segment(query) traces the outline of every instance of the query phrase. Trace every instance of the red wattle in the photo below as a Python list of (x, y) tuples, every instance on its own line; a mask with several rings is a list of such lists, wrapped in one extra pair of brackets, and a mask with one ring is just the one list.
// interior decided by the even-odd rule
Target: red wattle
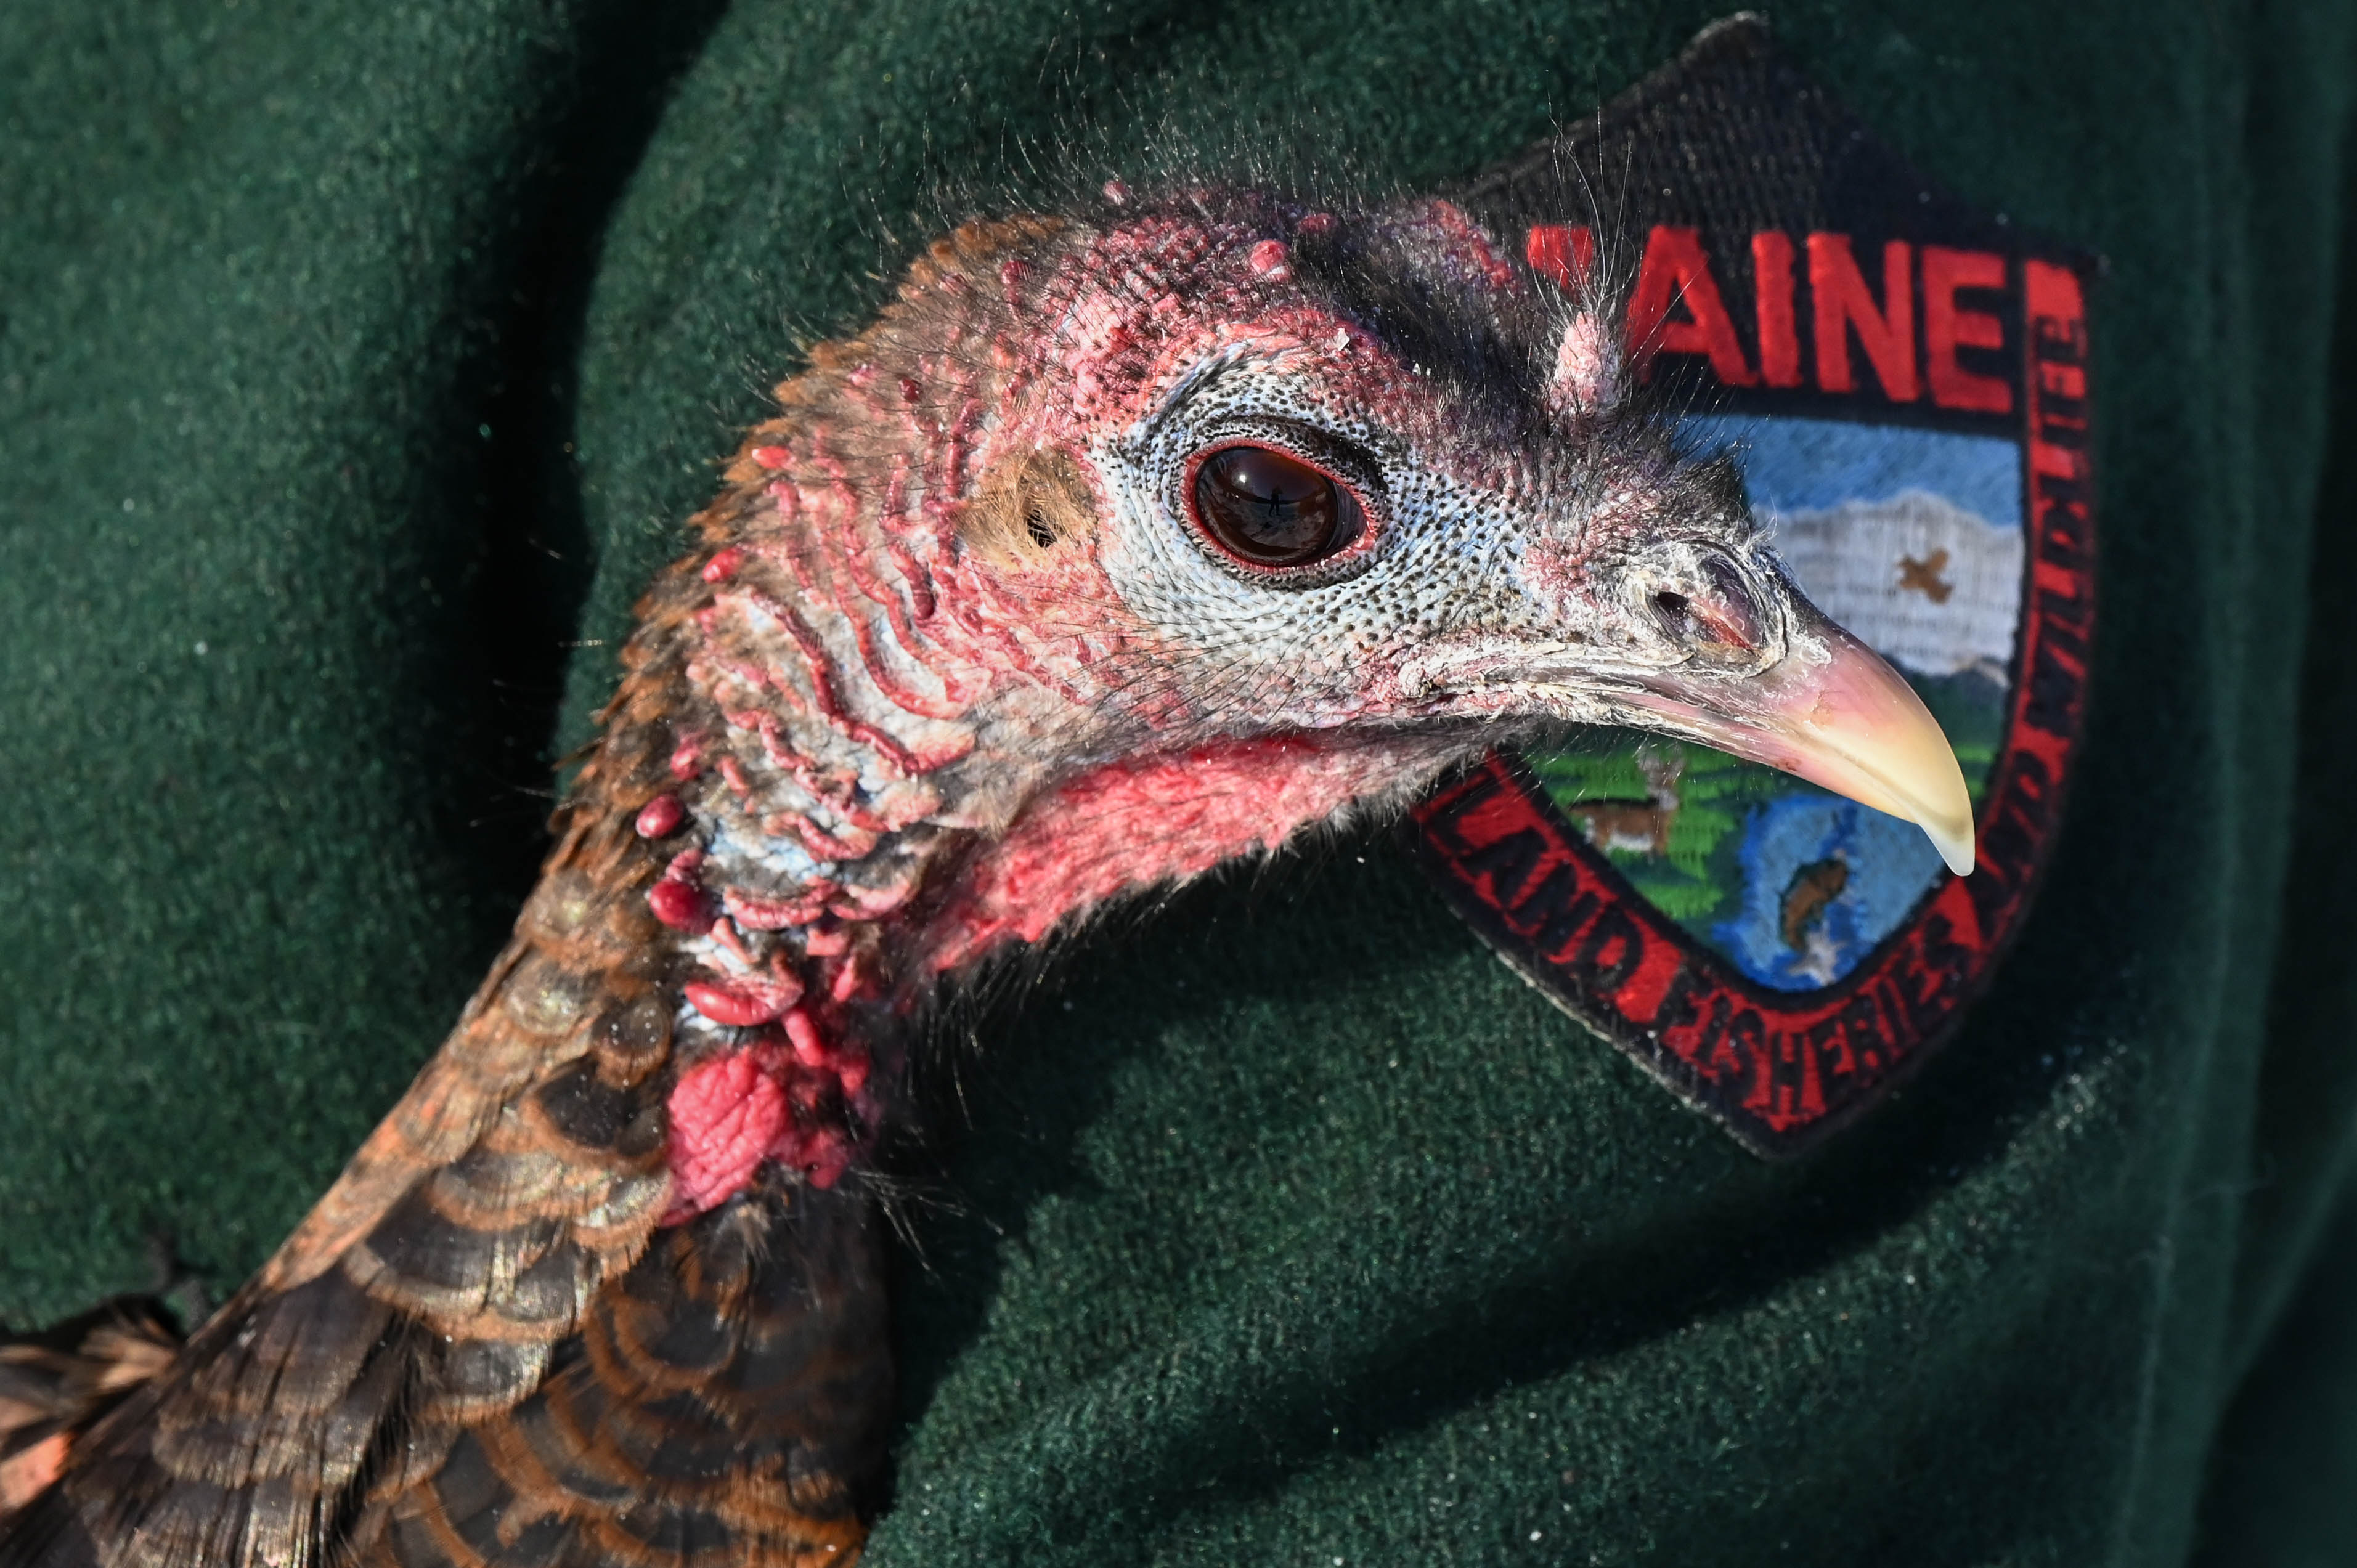
[(804, 1066), (815, 1069), (826, 1066), (828, 1056), (827, 1047), (807, 1012), (798, 1008), (784, 1015), (784, 1027), (795, 1058)]
[(665, 1218), (673, 1223), (706, 1210), (744, 1187), (790, 1123), (785, 1093), (764, 1058), (776, 1057), (775, 1047), (756, 1047), (702, 1063), (680, 1078), (669, 1099), (670, 1138), (668, 1154), (674, 1182), (672, 1208)]
[(685, 817), (685, 809), (676, 795), (667, 793), (654, 798), (642, 808), (635, 819), (635, 831), (640, 838), (654, 839), (668, 836), (677, 829)]
[(683, 989), (689, 1004), (712, 1022), (733, 1027), (750, 1027), (773, 1021), (781, 1010), (776, 1002), (714, 983), (691, 981)]
[(658, 882), (648, 890), (648, 904), (657, 918), (673, 929), (700, 932), (709, 928), (713, 918), (707, 898), (701, 889), (684, 881), (666, 879)]

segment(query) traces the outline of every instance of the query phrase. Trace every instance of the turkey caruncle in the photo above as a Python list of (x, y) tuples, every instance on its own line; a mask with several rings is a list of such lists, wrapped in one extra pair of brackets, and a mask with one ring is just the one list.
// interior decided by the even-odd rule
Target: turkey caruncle
[(974, 223), (931, 247), (872, 328), (819, 350), (730, 464), (693, 551), (655, 582), (538, 889), (455, 1033), (282, 1251), (158, 1375), (89, 1430), (0, 1544), (5, 1563), (845, 1563), (858, 1554), (891, 1389), (873, 1151), (905, 1109), (918, 1004), (996, 951), (1038, 940), (1111, 900), (1275, 847), (1314, 825), (1398, 810), (1454, 763), (1566, 722), (1628, 725), (1726, 748), (1919, 822), (1959, 873), (1974, 857), (1966, 788), (1941, 732), (1900, 677), (1810, 605), (1768, 552), (1728, 460), (1694, 460), (1635, 386), (1609, 291), (1559, 294), (1445, 200), (1333, 211), (1254, 191), (1189, 189), (1148, 201), (1114, 186), (1092, 214)]

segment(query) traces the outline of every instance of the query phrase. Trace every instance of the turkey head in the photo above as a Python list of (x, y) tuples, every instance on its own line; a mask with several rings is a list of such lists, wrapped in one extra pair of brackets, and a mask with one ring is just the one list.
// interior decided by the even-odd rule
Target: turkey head
[(899, 1118), (924, 1004), (1001, 949), (1037, 941), (1122, 895), (1190, 876), (1342, 817), (1396, 810), (1452, 764), (1564, 723), (1630, 725), (1763, 760), (1921, 823), (1957, 871), (1972, 865), (1970, 802), (1940, 730), (1898, 675), (1812, 607), (1773, 559), (1727, 460), (1695, 461), (1631, 383), (1605, 298), (1558, 295), (1447, 202), (1334, 212), (1264, 193), (1198, 189), (1075, 217), (971, 225), (932, 247), (866, 334), (820, 349), (732, 461), (691, 553), (656, 581), (537, 892), (455, 1033), (292, 1239), (159, 1374), (81, 1433), (53, 1483), (6, 1527), (0, 1563), (846, 1564), (857, 1555), (891, 1402), (875, 1152)]

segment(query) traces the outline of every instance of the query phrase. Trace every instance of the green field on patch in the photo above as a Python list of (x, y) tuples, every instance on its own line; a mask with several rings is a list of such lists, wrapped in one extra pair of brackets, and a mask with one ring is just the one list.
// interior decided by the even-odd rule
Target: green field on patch
[[(1606, 840), (1606, 856), (1640, 893), (1670, 918), (1707, 941), (1714, 923), (1730, 914), (1744, 892), (1739, 850), (1744, 824), (1760, 805), (1792, 795), (1826, 793), (1795, 777), (1697, 745), (1647, 737), (1631, 731), (1600, 728), (1584, 731), (1560, 749), (1528, 756), (1526, 760), (1556, 805), (1575, 825)], [(1967, 675), (1910, 681), (1947, 735), (1975, 804), (1982, 799), (2004, 729), (2003, 694), (1992, 681)], [(1661, 847), (1626, 842), (1651, 832)]]
[(1674, 741), (1632, 741), (1623, 731), (1590, 731), (1594, 750), (1582, 746), (1529, 758), (1532, 768), (1566, 816), (1585, 829), (1598, 802), (1649, 802), (1674, 794), (1675, 809), (1666, 811), (1666, 849), (1607, 847), (1607, 855), (1637, 889), (1666, 915), (1705, 936), (1707, 925), (1740, 890), (1740, 873), (1734, 855), (1743, 823), (1753, 805), (1812, 787), (1780, 772), (1700, 746)]

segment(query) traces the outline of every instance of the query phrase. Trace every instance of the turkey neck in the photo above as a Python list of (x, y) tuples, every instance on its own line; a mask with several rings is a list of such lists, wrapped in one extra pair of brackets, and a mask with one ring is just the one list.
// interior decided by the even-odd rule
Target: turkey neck
[[(1039, 940), (1063, 919), (1125, 892), (1197, 875), (1377, 797), (1397, 801), (1467, 746), (1466, 736), (1360, 729), (1230, 731), (1212, 674), (1125, 606), (1096, 546), (1109, 500), (1077, 459), (1150, 380), (1177, 295), (1142, 295), (1148, 267), (1109, 294), (1103, 279), (1138, 262), (1139, 241), (1028, 219), (960, 231), (913, 269), (895, 302), (861, 338), (815, 349), (812, 370), (780, 389), (781, 415), (751, 432), (698, 524), (704, 545), (661, 577), (642, 607), (602, 757), (578, 809), (629, 822), (655, 857), (646, 892), (680, 997), (668, 1125), (673, 1223), (726, 1201), (770, 1161), (824, 1188), (848, 1170), (892, 1112), (909, 1018), (922, 996), (1004, 942)], [(1190, 255), (1204, 239), (1176, 221), (1148, 238)]]
[[(575, 811), (625, 817), (652, 854), (645, 893), (680, 996), (669, 1107), (673, 1223), (722, 1203), (771, 1160), (823, 1188), (841, 1178), (890, 1113), (909, 1015), (935, 973), (953, 872), (1006, 827), (1049, 774), (1047, 737), (1091, 656), (1085, 628), (1038, 628), (1020, 592), (975, 564), (958, 528), (994, 446), (1007, 446), (1007, 411), (1043, 371), (1013, 348), (1009, 303), (980, 287), (973, 257), (952, 245), (945, 265), (920, 266), (878, 325), (863, 338), (817, 349), (812, 371), (780, 390), (782, 415), (752, 431), (697, 525), (704, 545), (660, 577), (644, 602), (599, 756), (586, 773)], [(970, 938), (949, 944), (962, 961), (978, 946)], [(1003, 282), (1009, 297), (1021, 280), (1010, 262)]]

